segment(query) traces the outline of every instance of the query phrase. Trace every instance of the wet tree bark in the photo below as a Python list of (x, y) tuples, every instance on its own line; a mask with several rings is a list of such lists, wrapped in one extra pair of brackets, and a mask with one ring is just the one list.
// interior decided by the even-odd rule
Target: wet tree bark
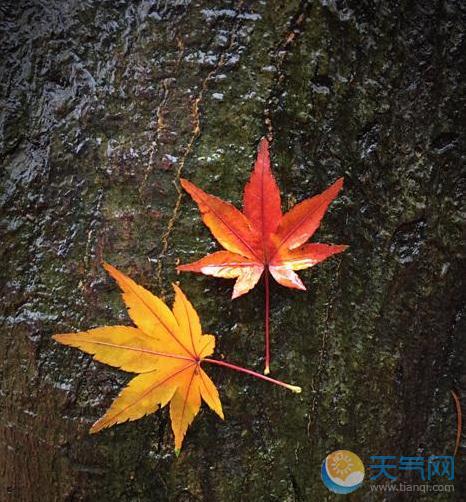
[[(329, 452), (342, 448), (356, 451), (367, 465), (371, 455), (450, 455), (455, 447), (456, 417), (450, 391), (455, 390), (465, 403), (464, 342), (464, 257), (461, 203), (464, 199), (461, 73), (464, 63), (464, 5), (457, 1), (338, 2), (129, 1), (7, 1), (1, 5), (1, 218), (2, 334), (0, 338), (0, 501), (118, 500), (123, 501), (285, 501), (334, 500), (320, 480), (320, 463)], [(350, 251), (302, 275), (309, 291), (297, 292), (271, 285), (272, 372), (277, 377), (304, 386), (300, 397), (215, 367), (211, 373), (220, 390), (226, 416), (224, 424), (204, 408), (190, 429), (180, 458), (175, 458), (166, 411), (89, 437), (89, 425), (103, 413), (129, 376), (51, 342), (51, 334), (129, 321), (117, 290), (99, 265), (104, 258), (171, 302), (170, 282), (178, 279), (200, 313), (205, 331), (217, 335), (217, 354), (259, 370), (263, 364), (263, 291), (260, 286), (246, 297), (230, 302), (231, 282), (175, 273), (175, 266), (217, 248), (190, 201), (179, 192), (179, 176), (186, 176), (208, 191), (239, 204), (260, 136), (273, 134), (272, 159), (286, 207), (322, 189), (339, 176), (346, 176), (344, 194), (333, 204), (315, 240), (350, 244)], [(464, 482), (464, 462), (457, 458), (456, 494), (439, 494), (436, 500), (460, 500)], [(350, 500), (379, 500), (365, 484)]]

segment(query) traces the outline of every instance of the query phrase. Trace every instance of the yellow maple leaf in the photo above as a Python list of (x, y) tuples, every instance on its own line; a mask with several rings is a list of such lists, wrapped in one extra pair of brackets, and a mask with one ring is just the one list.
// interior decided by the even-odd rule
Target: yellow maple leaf
[(179, 452), (188, 427), (199, 412), (202, 400), (223, 419), (222, 407), (217, 389), (209, 377), (201, 367), (201, 363), (206, 362), (230, 368), (285, 387), (295, 392), (300, 392), (300, 388), (266, 377), (255, 372), (226, 362), (208, 358), (213, 353), (215, 345), (215, 336), (203, 334), (197, 313), (180, 288), (174, 284), (175, 298), (172, 310), (160, 299), (109, 264), (104, 263), (104, 267), (117, 282), (123, 292), (123, 298), (131, 318), (137, 327), (121, 326), (107, 326), (77, 333), (58, 334), (53, 336), (56, 341), (79, 349), (92, 355), (98, 361), (131, 372), (139, 373), (121, 392), (107, 411), (91, 428), (91, 434), (119, 423), (138, 419), (170, 403), (170, 413), (175, 442), (175, 449)]

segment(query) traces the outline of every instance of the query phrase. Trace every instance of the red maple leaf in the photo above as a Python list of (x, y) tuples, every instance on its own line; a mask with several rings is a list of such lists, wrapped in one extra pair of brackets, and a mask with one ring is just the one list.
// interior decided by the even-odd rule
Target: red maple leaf
[(337, 180), (321, 194), (309, 198), (297, 204), (288, 213), (282, 214), (280, 192), (270, 168), (269, 145), (267, 139), (263, 138), (260, 143), (254, 169), (249, 181), (245, 187), (243, 199), (243, 213), (231, 204), (206, 193), (185, 179), (180, 180), (183, 188), (189, 193), (200, 209), (203, 221), (217, 240), (226, 249), (208, 255), (193, 263), (177, 266), (178, 271), (191, 271), (224, 278), (236, 278), (232, 297), (236, 298), (246, 293), (256, 285), (265, 269), (266, 319), (266, 328), (265, 373), (269, 372), (270, 351), (269, 344), (269, 272), (278, 283), (287, 287), (305, 290), (305, 286), (295, 271), (311, 267), (331, 256), (346, 249), (347, 245), (332, 245), (306, 242), (316, 231), (329, 205), (336, 197), (343, 185), (343, 177)]

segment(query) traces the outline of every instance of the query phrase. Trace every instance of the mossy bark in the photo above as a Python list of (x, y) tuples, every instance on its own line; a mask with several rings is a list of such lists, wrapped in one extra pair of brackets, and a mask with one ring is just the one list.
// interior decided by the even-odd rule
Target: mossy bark
[[(1, 130), (2, 330), (0, 341), (0, 500), (11, 501), (113, 500), (126, 501), (300, 501), (336, 499), (320, 481), (320, 462), (334, 449), (351, 449), (368, 465), (370, 455), (449, 455), (454, 449), (457, 421), (450, 390), (466, 401), (464, 363), (464, 257), (461, 203), (464, 199), (461, 87), (464, 62), (464, 7), (456, 1), (339, 2), (97, 1), (8, 2), (2, 6)], [(220, 368), (208, 368), (221, 393), (226, 419), (224, 423), (204, 408), (190, 429), (179, 459), (175, 457), (167, 411), (89, 437), (88, 428), (104, 412), (129, 376), (52, 342), (51, 334), (129, 321), (115, 284), (106, 277), (100, 265), (104, 258), (171, 302), (170, 282), (178, 280), (201, 315), (204, 331), (217, 335), (217, 356), (260, 370), (263, 365), (263, 286), (231, 302), (232, 282), (186, 274), (178, 277), (174, 267), (219, 248), (203, 225), (191, 200), (180, 193), (179, 176), (187, 177), (206, 190), (240, 205), (242, 188), (249, 175), (259, 137), (273, 133), (272, 161), (286, 208), (345, 175), (345, 189), (326, 216), (314, 240), (350, 244), (348, 252), (301, 274), (309, 290), (300, 293), (271, 285), (272, 375), (304, 387), (300, 397)], [(440, 494), (434, 500), (460, 500), (464, 489), (464, 463), (457, 458), (456, 493)], [(349, 500), (381, 500), (366, 483)], [(421, 498), (421, 494), (391, 495), (394, 500)]]

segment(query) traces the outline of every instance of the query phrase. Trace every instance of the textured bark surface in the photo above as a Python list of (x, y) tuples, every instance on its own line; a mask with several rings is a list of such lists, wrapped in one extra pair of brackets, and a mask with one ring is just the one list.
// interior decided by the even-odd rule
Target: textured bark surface
[[(300, 501), (336, 499), (320, 482), (320, 463), (329, 452), (342, 448), (357, 452), (367, 464), (370, 455), (449, 455), (455, 447), (456, 417), (450, 392), (454, 388), (466, 403), (466, 379), (464, 369), (464, 235), (463, 118), (464, 6), (460, 1), (283, 1), (253, 2), (169, 0), (163, 1), (20, 0), (1, 3), (1, 261), (2, 307), (0, 347), (0, 501)], [(175, 264), (200, 257), (217, 248), (189, 198), (179, 193), (180, 174), (210, 192), (239, 204), (260, 136), (273, 131), (272, 164), (287, 206), (319, 191), (343, 174), (346, 180), (343, 195), (333, 204), (314, 240), (350, 244), (349, 251), (301, 275), (309, 289), (303, 293), (272, 285), (272, 374), (304, 387), (300, 397), (216, 367), (209, 371), (220, 389), (226, 417), (224, 424), (205, 408), (191, 426), (180, 457), (175, 458), (166, 410), (91, 437), (86, 433), (130, 377), (51, 341), (51, 334), (129, 321), (115, 284), (105, 276), (99, 262), (104, 258), (153, 291), (171, 300), (170, 282), (178, 279), (201, 315), (205, 331), (217, 334), (217, 355), (261, 370), (263, 365), (263, 290), (260, 286), (244, 298), (230, 302), (232, 282), (186, 274), (176, 277)], [(395, 499), (460, 500), (464, 493), (464, 462), (457, 458), (456, 494), (391, 496)], [(348, 500), (383, 500), (364, 486)]]

